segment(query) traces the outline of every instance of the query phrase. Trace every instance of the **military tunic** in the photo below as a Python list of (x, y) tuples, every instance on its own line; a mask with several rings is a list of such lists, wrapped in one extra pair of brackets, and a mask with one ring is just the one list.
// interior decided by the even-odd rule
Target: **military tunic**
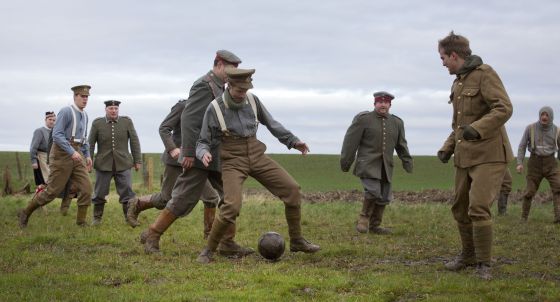
[[(505, 89), (498, 75), (489, 65), (481, 64), (472, 70), (457, 76), (453, 83), (450, 98), (450, 102), (453, 106), (452, 130), (440, 151), (450, 154), (454, 154), (454, 163), (456, 168), (455, 183), (455, 197), (452, 209), (454, 217), (460, 224), (467, 225), (482, 226), (491, 224), (491, 215), (490, 206), (495, 199), (503, 179), (507, 163), (513, 159), (513, 154), (507, 133), (504, 125), (512, 114), (512, 105)], [(463, 139), (463, 128), (468, 125), (472, 126), (480, 135), (480, 139), (468, 140)]]
[[(67, 188), (67, 183), (72, 182), (79, 190), (77, 202), (78, 206), (88, 206), (91, 202), (92, 187), (86, 166), (85, 161), (74, 161), (71, 157), (74, 152), (79, 152), (83, 158), (89, 158), (89, 148), (87, 142), (87, 114), (79, 109), (74, 105), (62, 108), (58, 115), (52, 132), (53, 142), (49, 155), (49, 161), (50, 173), (47, 181), (48, 185), (46, 189), (35, 195), (34, 200), (40, 205), (45, 205), (61, 194)], [(73, 129), (76, 129), (73, 137)]]
[[(390, 114), (387, 115), (379, 114), (375, 111), (369, 112), (366, 111), (356, 115), (346, 133), (342, 147), (340, 163), (342, 171), (346, 172), (349, 170), (354, 161), (356, 161), (353, 173), (362, 179), (362, 183), (364, 186), (366, 198), (371, 199), (376, 199), (377, 203), (385, 204), (392, 200), (391, 185), (393, 170), (393, 153), (396, 149), (397, 154), (402, 162), (403, 168), (409, 172), (412, 171), (413, 162), (408, 149), (405, 134), (403, 121), (394, 115)], [(376, 186), (372, 181), (367, 179), (372, 179), (381, 180), (380, 186)]]
[(209, 181), (220, 197), (220, 201), (223, 197), (223, 191), (222, 176), (219, 166), (213, 165), (207, 168), (197, 159), (195, 158), (196, 144), (200, 131), (205, 110), (213, 99), (224, 92), (224, 81), (214, 74), (212, 70), (195, 81), (190, 89), (189, 96), (186, 102), (180, 118), (181, 138), (181, 154), (178, 162), (182, 162), (184, 157), (194, 157), (194, 162), (193, 167), (182, 171), (176, 181), (171, 194), (171, 200), (167, 203), (166, 208), (176, 216), (185, 216), (189, 214), (196, 205), (202, 194), (206, 186), (207, 181)]
[[(135, 196), (131, 186), (131, 169), (133, 165), (141, 163), (141, 151), (138, 137), (132, 121), (128, 116), (119, 116), (115, 121), (111, 120), (106, 117), (99, 117), (93, 121), (89, 139), (90, 153), (93, 154), (96, 143), (98, 151), (95, 157), (94, 163), (94, 167), (96, 171), (96, 179), (94, 195), (92, 199), (94, 204), (102, 204), (106, 202), (105, 198), (109, 192), (111, 178), (114, 178), (117, 192), (119, 195), (119, 201), (124, 204), (129, 200)], [(131, 155), (128, 148), (130, 144)]]
[[(178, 160), (172, 158), (169, 152), (181, 146), (181, 116), (185, 106), (186, 100), (179, 100), (171, 109), (171, 111), (165, 118), (160, 125), (159, 130), (160, 137), (165, 147), (165, 151), (162, 153), (161, 160), (165, 164), (161, 189), (161, 192), (155, 193), (151, 195), (150, 200), (157, 209), (163, 209), (171, 198), (171, 194), (176, 180), (183, 171), (181, 165)], [(219, 200), (219, 195), (207, 181), (200, 199), (204, 202), (205, 207), (215, 207)]]

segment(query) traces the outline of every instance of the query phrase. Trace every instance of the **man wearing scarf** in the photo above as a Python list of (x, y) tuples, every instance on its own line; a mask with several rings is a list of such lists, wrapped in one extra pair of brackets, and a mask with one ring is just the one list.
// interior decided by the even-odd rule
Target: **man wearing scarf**
[(516, 169), (518, 173), (522, 173), (523, 169), (523, 162), (527, 148), (531, 154), (528, 162), (526, 179), (527, 183), (523, 198), (522, 211), (522, 219), (526, 221), (530, 212), (531, 202), (543, 178), (547, 179), (550, 185), (553, 195), (554, 223), (560, 223), (560, 170), (554, 155), (557, 152), (560, 145), (558, 128), (553, 122), (554, 115), (551, 107), (545, 106), (540, 109), (538, 121), (527, 126), (519, 145), (517, 157), (517, 165)]
[(342, 171), (347, 172), (356, 159), (356, 163), (353, 173), (360, 178), (364, 191), (364, 198), (361, 212), (358, 218), (356, 230), (361, 233), (370, 232), (376, 234), (391, 234), (390, 230), (380, 226), (386, 205), (392, 200), (392, 193), (391, 186), (393, 170), (393, 152), (396, 151), (406, 172), (412, 173), (413, 167), (413, 161), (408, 150), (403, 121), (398, 117), (389, 113), (394, 96), (386, 92), (382, 91), (374, 93), (374, 111), (364, 111), (355, 116), (346, 133), (342, 147), (340, 163)]
[(493, 230), (490, 206), (497, 196), (508, 162), (513, 159), (513, 154), (505, 127), (506, 121), (511, 117), (513, 109), (507, 93), (497, 73), (479, 57), (471, 54), (468, 38), (452, 33), (438, 42), (438, 49), (443, 65), (456, 77), (451, 88), (450, 103), (453, 107), (452, 130), (442, 147), (438, 152), (438, 158), (445, 164), (454, 153), (455, 177), (455, 194), (452, 210), (453, 215), (457, 223), (462, 244), (462, 252), (454, 260), (447, 263), (446, 268), (452, 271), (458, 271), (470, 266), (477, 266), (476, 272), (479, 277), (485, 280), (491, 279), (491, 257)]

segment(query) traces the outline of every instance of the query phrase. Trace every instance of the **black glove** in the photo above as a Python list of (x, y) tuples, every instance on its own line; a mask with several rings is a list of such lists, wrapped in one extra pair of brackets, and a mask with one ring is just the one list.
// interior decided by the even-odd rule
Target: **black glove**
[(474, 128), (469, 125), (467, 125), (463, 127), (463, 138), (468, 141), (470, 141), (480, 139), (480, 135)]
[(403, 161), (402, 164), (404, 170), (408, 173), (412, 173), (413, 171), (413, 162), (411, 161)]
[(450, 153), (443, 151), (438, 151), (437, 156), (439, 160), (443, 163), (447, 163), (451, 156), (451, 153)]

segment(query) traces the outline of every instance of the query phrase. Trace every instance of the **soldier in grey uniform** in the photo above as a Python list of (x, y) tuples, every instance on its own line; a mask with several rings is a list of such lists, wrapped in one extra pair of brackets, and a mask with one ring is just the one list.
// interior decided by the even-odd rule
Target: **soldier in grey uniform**
[(355, 160), (354, 175), (360, 177), (364, 190), (364, 197), (363, 204), (356, 228), (358, 232), (365, 233), (369, 231), (376, 234), (391, 234), (389, 229), (380, 227), (385, 207), (392, 199), (392, 193), (391, 186), (393, 170), (393, 152), (396, 151), (406, 172), (412, 173), (413, 167), (413, 161), (407, 146), (403, 121), (398, 117), (389, 113), (394, 96), (386, 92), (382, 91), (374, 93), (374, 112), (364, 111), (355, 116), (346, 133), (342, 147), (340, 163), (342, 171), (347, 172)]
[[(138, 217), (139, 213), (147, 209), (154, 208), (162, 210), (171, 198), (172, 189), (178, 177), (184, 171), (178, 160), (180, 154), (181, 138), (181, 115), (183, 111), (187, 100), (180, 100), (171, 108), (171, 111), (160, 124), (159, 133), (166, 150), (162, 154), (161, 159), (164, 164), (163, 180), (160, 192), (145, 196), (135, 198), (130, 201), (127, 216), (127, 222), (133, 227), (139, 226)], [(213, 222), (216, 206), (220, 198), (217, 192), (212, 187), (208, 181), (202, 192), (201, 199), (204, 204), (204, 238), (207, 238)]]
[[(97, 152), (94, 162), (94, 166), (96, 173), (96, 179), (94, 193), (92, 200), (94, 205), (93, 220), (92, 224), (96, 225), (101, 223), (107, 196), (109, 194), (110, 182), (113, 177), (117, 192), (119, 196), (119, 201), (122, 205), (124, 217), (126, 218), (127, 210), (129, 201), (136, 196), (132, 189), (131, 176), (131, 168), (133, 167), (137, 172), (141, 166), (141, 151), (138, 137), (132, 121), (128, 116), (119, 116), (119, 109), (120, 101), (113, 100), (109, 100), (104, 102), (106, 106), (105, 110), (106, 116), (97, 118), (93, 121), (89, 140), (90, 154), (93, 154), (96, 143), (97, 145)], [(128, 149), (129, 144), (131, 152)]]
[(290, 251), (295, 252), (315, 253), (320, 250), (319, 246), (311, 243), (303, 238), (301, 228), (301, 199), (300, 186), (282, 167), (265, 154), (266, 146), (256, 138), (258, 123), (264, 124), (276, 138), (290, 149), (295, 148), (305, 155), (309, 150), (307, 145), (286, 129), (270, 115), (262, 103), (258, 98), (247, 91), (253, 87), (251, 75), (256, 71), (252, 69), (246, 69), (226, 68), (228, 86), (226, 91), (209, 105), (205, 113), (196, 152), (197, 158), (207, 167), (221, 165), (224, 193), (224, 200), (208, 238), (207, 244), (198, 257), (197, 261), (203, 263), (210, 263), (220, 241), (231, 224), (233, 226), (242, 206), (242, 187), (245, 180), (250, 176), (254, 178), (284, 202), (286, 219), (290, 238)]
[(38, 186), (41, 185), (45, 185), (50, 171), (49, 171), (47, 155), (48, 151), (48, 139), (56, 120), (56, 116), (54, 112), (50, 111), (45, 113), (45, 126), (38, 128), (34, 131), (30, 147), (30, 152), (31, 164), (34, 171), (35, 184)]
[(79, 188), (77, 217), (76, 223), (81, 226), (86, 226), (87, 209), (91, 202), (92, 186), (87, 172), (91, 170), (92, 162), (87, 141), (87, 129), (88, 119), (84, 109), (88, 102), (90, 85), (79, 85), (71, 88), (74, 94), (74, 103), (70, 106), (62, 108), (58, 115), (52, 134), (54, 142), (50, 151), (49, 157), (50, 173), (47, 181), (48, 187), (34, 196), (25, 209), (20, 210), (18, 214), (20, 228), (26, 228), (30, 215), (40, 206), (47, 204), (57, 197), (66, 187), (69, 180)]
[[(140, 239), (146, 253), (158, 253), (160, 237), (178, 217), (188, 215), (196, 205), (208, 180), (218, 193), (221, 201), (223, 197), (222, 175), (218, 165), (205, 166), (202, 162), (195, 158), (196, 144), (200, 131), (205, 110), (212, 101), (223, 93), (226, 75), (224, 70), (227, 66), (236, 67), (241, 61), (236, 55), (226, 50), (219, 50), (216, 54), (212, 70), (194, 82), (192, 86), (181, 117), (181, 153), (179, 157), (183, 170), (177, 179), (171, 195), (171, 199), (160, 213), (155, 222), (146, 230), (142, 232)], [(221, 254), (235, 256), (244, 256), (254, 252), (253, 250), (239, 246), (234, 240), (236, 225), (232, 224), (224, 238), (220, 243)]]

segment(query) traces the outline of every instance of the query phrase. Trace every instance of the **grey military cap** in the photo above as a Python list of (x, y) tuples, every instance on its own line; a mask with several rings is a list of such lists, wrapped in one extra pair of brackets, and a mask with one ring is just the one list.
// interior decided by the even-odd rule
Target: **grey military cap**
[(252, 78), (251, 76), (255, 73), (255, 69), (250, 69), (230, 68), (226, 68), (225, 70), (227, 77), (227, 82), (232, 86), (238, 87), (246, 89), (250, 89), (253, 88), (252, 82)]
[(383, 91), (378, 91), (373, 94), (375, 102), (376, 101), (390, 101), (394, 99), (395, 97), (391, 94), (387, 92)]
[(227, 50), (218, 50), (216, 53), (216, 59), (218, 59), (234, 64), (239, 64), (242, 62), (240, 58), (231, 52)]

